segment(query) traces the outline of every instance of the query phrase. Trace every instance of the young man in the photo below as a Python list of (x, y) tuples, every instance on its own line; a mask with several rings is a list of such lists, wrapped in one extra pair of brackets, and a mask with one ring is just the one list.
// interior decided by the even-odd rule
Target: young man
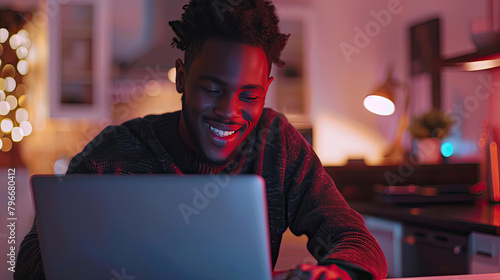
[[(222, 0), (192, 0), (184, 9), (181, 21), (169, 22), (177, 36), (172, 44), (185, 51), (185, 59), (176, 61), (177, 76), (176, 83), (177, 91), (182, 94), (182, 111), (135, 119), (118, 126), (107, 127), (77, 155), (70, 162), (68, 173), (113, 173), (118, 174), (141, 173), (167, 173), (184, 174), (199, 173), (260, 174), (266, 182), (272, 259), (273, 268), (276, 262), (283, 232), (289, 227), (295, 235), (307, 234), (309, 240), (307, 246), (312, 255), (318, 260), (318, 265), (304, 264), (292, 270), (275, 274), (275, 279), (378, 279), (386, 277), (386, 261), (377, 243), (368, 231), (361, 216), (348, 206), (310, 146), (295, 128), (291, 126), (283, 115), (263, 108), (267, 91), (273, 80), (269, 75), (273, 61), (281, 66), (280, 54), (289, 36), (280, 32), (274, 6), (263, 0), (226, 1)], [(15, 279), (44, 279), (35, 223), (21, 246)]]

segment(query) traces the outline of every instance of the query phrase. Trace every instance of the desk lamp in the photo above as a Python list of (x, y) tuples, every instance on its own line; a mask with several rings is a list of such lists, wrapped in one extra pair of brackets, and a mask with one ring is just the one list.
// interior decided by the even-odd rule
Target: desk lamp
[(374, 91), (366, 96), (363, 103), (366, 109), (371, 112), (378, 115), (387, 116), (392, 115), (395, 111), (395, 98), (394, 91), (399, 88), (402, 88), (405, 92), (405, 98), (403, 110), (399, 121), (393, 142), (384, 156), (384, 164), (397, 164), (401, 163), (405, 156), (405, 151), (402, 145), (402, 140), (403, 134), (408, 125), (408, 111), (410, 90), (407, 84), (401, 83), (395, 80), (392, 76), (393, 68), (389, 68), (386, 81)]

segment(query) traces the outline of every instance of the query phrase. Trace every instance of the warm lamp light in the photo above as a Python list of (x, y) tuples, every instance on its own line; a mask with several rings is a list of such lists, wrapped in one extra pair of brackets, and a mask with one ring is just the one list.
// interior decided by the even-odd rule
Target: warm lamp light
[(400, 83), (394, 80), (392, 76), (393, 69), (389, 68), (386, 81), (374, 91), (366, 96), (363, 103), (365, 108), (369, 111), (375, 114), (385, 116), (391, 115), (395, 112), (394, 91), (399, 88), (403, 88), (406, 94), (405, 101), (401, 117), (400, 117), (395, 137), (393, 142), (389, 150), (385, 155), (385, 161), (390, 164), (399, 163), (404, 159), (405, 152), (402, 146), (402, 136), (408, 125), (408, 113), (409, 97), (410, 93), (408, 85)]
[(367, 96), (364, 100), (364, 105), (367, 110), (373, 113), (378, 115), (387, 116), (392, 115), (395, 111), (395, 107), (394, 103), (390, 100), (386, 98), (378, 96)]
[(500, 58), (493, 58), (491, 59), (487, 59), (474, 61), (463, 63), (463, 69), (466, 71), (476, 71), (485, 70), (498, 67), (500, 66)]
[(167, 75), (168, 79), (170, 82), (175, 84), (176, 80), (176, 69), (177, 68), (173, 67), (168, 71)]

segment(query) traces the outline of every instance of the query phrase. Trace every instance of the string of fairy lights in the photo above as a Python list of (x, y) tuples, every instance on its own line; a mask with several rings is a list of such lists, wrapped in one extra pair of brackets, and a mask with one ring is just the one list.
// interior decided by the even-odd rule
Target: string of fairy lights
[[(0, 80), (0, 150), (6, 152), (10, 151), (15, 142), (19, 142), (25, 137), (31, 134), (32, 130), (32, 124), (28, 121), (29, 117), (28, 111), (26, 108), (28, 87), (22, 83), (23, 77), (29, 73), (29, 64), (27, 60), (30, 53), (32, 43), (27, 31), (23, 29), (14, 34), (10, 34), (8, 30), (4, 28), (0, 28), (0, 67), (1, 71)], [(8, 52), (15, 53), (15, 59), (3, 62), (2, 59)]]

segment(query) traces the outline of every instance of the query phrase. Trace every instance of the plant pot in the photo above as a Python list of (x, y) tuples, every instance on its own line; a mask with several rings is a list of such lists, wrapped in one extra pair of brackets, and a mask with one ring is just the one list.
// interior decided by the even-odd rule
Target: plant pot
[(417, 154), (416, 153), (419, 163), (424, 164), (441, 164), (442, 158), (440, 149), (441, 147), (439, 138), (425, 138), (416, 140)]

